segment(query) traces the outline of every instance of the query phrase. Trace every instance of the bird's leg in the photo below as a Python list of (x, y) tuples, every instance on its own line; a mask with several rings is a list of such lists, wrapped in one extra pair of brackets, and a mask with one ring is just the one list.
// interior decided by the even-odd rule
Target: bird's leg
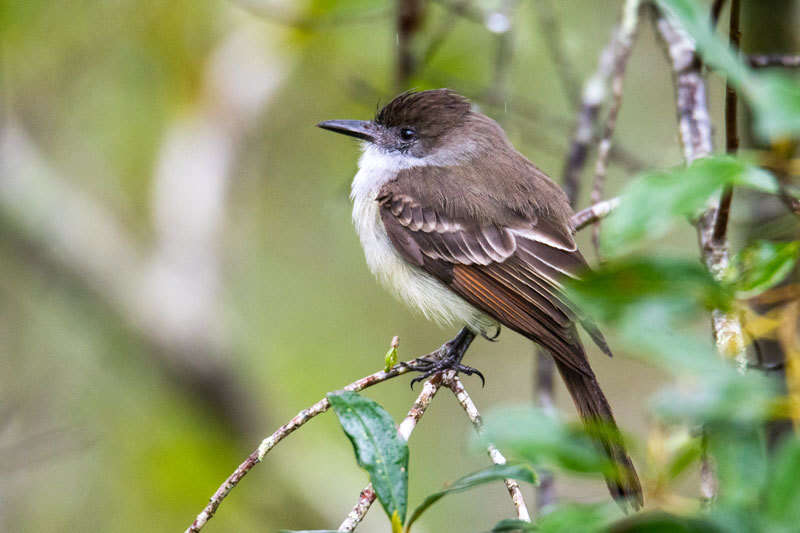
[(475, 332), (464, 326), (457, 336), (440, 347), (437, 353), (437, 357), (424, 357), (419, 359), (415, 364), (411, 366), (412, 370), (422, 372), (422, 375), (411, 380), (411, 388), (418, 382), (426, 379), (434, 374), (447, 370), (454, 370), (469, 375), (477, 375), (484, 384), (485, 381), (483, 374), (475, 368), (460, 364), (470, 345), (475, 337)]

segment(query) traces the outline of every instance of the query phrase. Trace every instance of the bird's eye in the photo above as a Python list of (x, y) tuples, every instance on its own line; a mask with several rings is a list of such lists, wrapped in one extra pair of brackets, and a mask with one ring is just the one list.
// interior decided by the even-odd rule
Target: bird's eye
[(405, 141), (409, 141), (415, 138), (416, 136), (416, 132), (411, 128), (404, 128), (400, 130), (400, 138)]

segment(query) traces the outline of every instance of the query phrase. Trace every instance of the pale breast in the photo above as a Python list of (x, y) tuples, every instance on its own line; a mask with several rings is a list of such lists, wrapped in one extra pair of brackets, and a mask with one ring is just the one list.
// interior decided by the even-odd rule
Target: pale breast
[(354, 179), (351, 196), (353, 201), (353, 220), (363, 248), (369, 269), (382, 283), (401, 300), (414, 309), (421, 311), (425, 317), (446, 325), (466, 324), (477, 332), (487, 332), (496, 327), (496, 322), (475, 308), (449, 289), (441, 282), (418, 267), (407, 262), (395, 249), (386, 232), (379, 214), (379, 205), (375, 198), (381, 185), (394, 176), (386, 176), (387, 170), (364, 165)]

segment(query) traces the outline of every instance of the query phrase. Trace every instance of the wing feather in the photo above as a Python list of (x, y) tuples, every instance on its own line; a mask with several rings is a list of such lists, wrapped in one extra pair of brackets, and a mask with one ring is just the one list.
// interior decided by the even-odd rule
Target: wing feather
[[(578, 278), (586, 265), (567, 228), (554, 229), (543, 223), (543, 217), (515, 219), (513, 226), (455, 218), (434, 206), (424, 206), (408, 195), (387, 193), (379, 196), (381, 218), (392, 243), (406, 259), (437, 277), (468, 302), (505, 325), (545, 346), (565, 365), (587, 375), (592, 374), (575, 329), (575, 321), (586, 322), (560, 292), (563, 277)], [(606, 352), (608, 347), (596, 327), (587, 320), (589, 334)]]

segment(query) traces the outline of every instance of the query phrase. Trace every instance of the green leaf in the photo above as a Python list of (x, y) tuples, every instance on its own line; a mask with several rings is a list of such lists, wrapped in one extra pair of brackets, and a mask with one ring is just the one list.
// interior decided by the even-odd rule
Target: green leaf
[(726, 185), (737, 185), (773, 193), (778, 192), (778, 183), (772, 175), (742, 159), (728, 156), (715, 156), (696, 160), (691, 165), (678, 167), (665, 171), (655, 171), (644, 173), (629, 183), (623, 191), (620, 204), (604, 223), (601, 242), (605, 256), (618, 256), (626, 253), (643, 241), (659, 238), (668, 232), (677, 221), (697, 215), (712, 195)]
[(473, 487), (497, 480), (510, 479), (515, 479), (534, 484), (538, 482), (535, 472), (529, 465), (519, 464), (507, 464), (503, 465), (496, 465), (467, 475), (455, 481), (443, 490), (430, 495), (418, 506), (413, 511), (408, 521), (406, 531), (410, 530), (412, 524), (431, 506), (446, 495), (467, 490)]
[(782, 281), (795, 267), (800, 256), (800, 241), (780, 242), (758, 241), (743, 250), (733, 258), (732, 265), (738, 297), (747, 298), (755, 296), (767, 290)]
[(666, 469), (667, 476), (670, 480), (674, 480), (679, 476), (690, 466), (702, 456), (702, 448), (700, 439), (696, 438), (689, 438), (679, 447), (673, 455)]
[(766, 519), (770, 521), (769, 531), (795, 531), (800, 523), (800, 441), (794, 438), (787, 438), (774, 460), (770, 468), (769, 480), (765, 486), (764, 496), (765, 500), (764, 514)]
[(485, 430), (481, 440), (491, 442), (518, 458), (533, 464), (543, 464), (556, 467), (566, 471), (580, 474), (595, 473), (611, 474), (614, 470), (608, 459), (597, 448), (593, 440), (582, 426), (565, 423), (539, 409), (529, 408), (508, 408), (488, 414), (486, 418)]
[(397, 348), (393, 346), (387, 352), (385, 356), (385, 361), (384, 371), (388, 372), (397, 364), (398, 356)]
[(340, 391), (326, 395), (329, 400), (354, 448), (358, 464), (368, 472), (376, 494), (390, 520), (397, 513), (402, 524), (407, 510), (408, 472), (409, 451), (406, 441), (399, 436), (391, 416), (377, 403), (354, 392)]
[(800, 84), (786, 74), (773, 71), (756, 72), (748, 67), (721, 37), (715, 34), (709, 22), (709, 15), (705, 3), (694, 0), (658, 0), (658, 5), (680, 24), (695, 41), (699, 52), (705, 62), (724, 72), (740, 94), (744, 97), (754, 111), (756, 133), (764, 140), (774, 140), (785, 137), (797, 137), (800, 133)]
[(581, 280), (569, 280), (565, 287), (568, 297), (578, 309), (595, 319), (615, 326), (625, 342), (631, 355), (659, 365), (673, 373), (688, 372), (697, 373), (716, 372), (724, 365), (715, 354), (707, 338), (700, 339), (694, 334), (693, 326), (710, 309), (728, 309), (733, 299), (733, 290), (716, 281), (697, 260), (651, 256), (610, 260), (595, 271), (587, 272)]
[(492, 529), (492, 533), (499, 532), (538, 531), (538, 526), (534, 523), (516, 519), (504, 519), (497, 523)]
[(516, 531), (536, 531), (546, 533), (556, 533), (573, 532), (590, 533), (604, 531), (608, 523), (614, 515), (618, 513), (616, 509), (604, 504), (585, 505), (575, 504), (560, 505), (549, 512), (540, 516), (534, 524), (515, 520), (504, 520), (495, 525), (491, 532)]
[(637, 257), (608, 261), (595, 270), (586, 272), (580, 280), (567, 280), (566, 291), (576, 307), (598, 320), (613, 323), (629, 318), (630, 309), (652, 301), (664, 302), (676, 307), (676, 311), (695, 314), (710, 309), (729, 309), (734, 295), (730, 289), (717, 282), (706, 269), (696, 260), (651, 255), (647, 257)]
[(608, 529), (608, 533), (722, 533), (721, 529), (709, 520), (678, 516), (661, 511), (650, 511), (627, 517), (611, 525)]
[(733, 510), (742, 512), (755, 511), (761, 504), (761, 497), (764, 490), (772, 490), (766, 486), (768, 461), (764, 436), (759, 425), (741, 426), (717, 424), (708, 428), (707, 437), (709, 454), (714, 458), (715, 472), (720, 488), (716, 502), (717, 510), (722, 513), (726, 510)]
[(745, 428), (762, 422), (769, 417), (774, 410), (775, 391), (773, 383), (767, 378), (753, 373), (742, 376), (729, 365), (722, 365), (715, 372), (706, 374), (702, 379), (684, 380), (679, 384), (662, 389), (653, 397), (654, 409), (660, 416), (672, 421), (687, 422), (697, 425), (733, 426)]
[(337, 533), (337, 530), (280, 530), (279, 533)]

